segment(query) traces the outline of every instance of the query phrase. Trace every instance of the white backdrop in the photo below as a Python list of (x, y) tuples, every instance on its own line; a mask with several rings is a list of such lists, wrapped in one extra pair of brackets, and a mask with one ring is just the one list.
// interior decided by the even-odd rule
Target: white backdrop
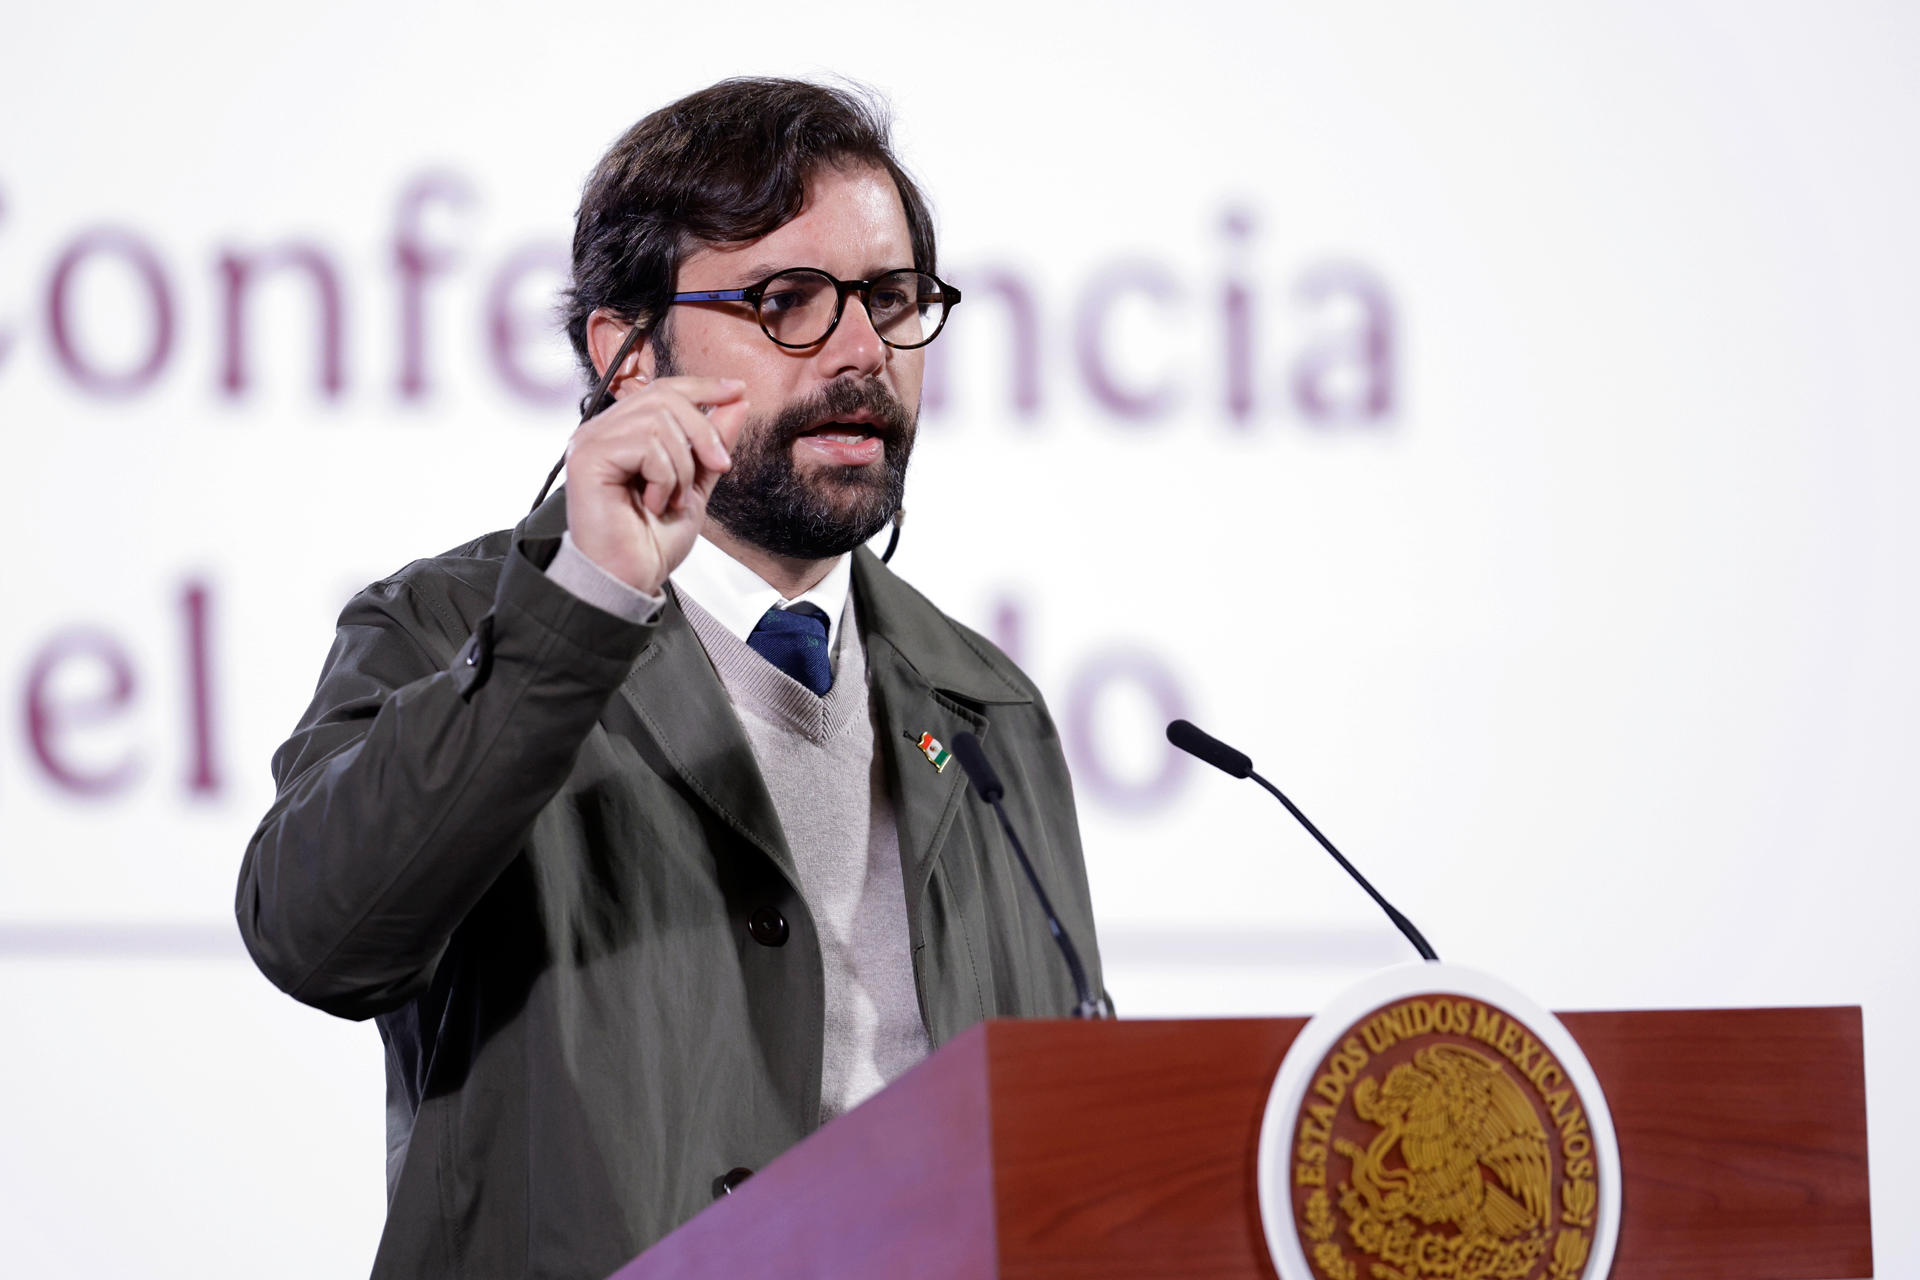
[(941, 344), (941, 393), (924, 418), (898, 569), (956, 614), (1003, 639), (1044, 687), (1070, 738), (1110, 985), (1125, 1015), (1303, 1012), (1406, 948), (1268, 798), (1168, 756), (1159, 726), (1183, 713), (1250, 751), (1451, 958), (1508, 976), (1552, 1008), (1849, 1003), (1865, 1006), (1879, 1275), (1920, 1271), (1919, 1176), (1895, 1158), (1915, 1137), (1915, 765), (1916, 420), (1918, 19), (1899, 5), (1637, 4), (1584, 13), (1522, 5), (801, 5), (751, 0), (718, 12), (394, 4), (15, 6), (0, 60), (0, 466), (14, 520), (0, 658), (0, 1266), (17, 1275), (346, 1276), (368, 1267), (383, 1211), (380, 1057), (375, 1032), (294, 1005), (252, 971), (231, 925), (232, 884), (247, 834), (272, 793), (266, 760), (306, 702), (339, 604), (360, 583), (519, 516), (571, 426), (565, 352), (543, 323), (581, 180), (603, 147), (643, 112), (728, 73), (851, 74), (891, 97), (905, 154), (938, 205), (946, 274), (969, 292)]

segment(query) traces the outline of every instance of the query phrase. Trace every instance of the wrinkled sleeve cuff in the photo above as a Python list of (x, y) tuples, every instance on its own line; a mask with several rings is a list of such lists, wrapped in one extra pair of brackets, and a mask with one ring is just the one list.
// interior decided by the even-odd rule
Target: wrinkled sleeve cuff
[(559, 549), (545, 571), (547, 576), (583, 602), (634, 624), (644, 624), (653, 621), (665, 605), (666, 597), (640, 591), (609, 573), (578, 549), (567, 532), (562, 537)]

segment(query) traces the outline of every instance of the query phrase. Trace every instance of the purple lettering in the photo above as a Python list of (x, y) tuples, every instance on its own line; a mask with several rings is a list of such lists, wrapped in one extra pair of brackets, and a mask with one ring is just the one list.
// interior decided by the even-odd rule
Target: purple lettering
[(221, 254), (217, 264), (224, 281), (224, 361), (220, 384), (230, 398), (242, 394), (247, 388), (245, 300), (255, 276), (262, 271), (275, 271), (290, 267), (303, 271), (311, 281), (320, 312), (316, 326), (319, 338), (319, 388), (328, 399), (337, 398), (343, 389), (343, 309), (340, 283), (336, 269), (323, 251), (308, 245), (289, 245), (249, 255), (230, 249)]
[(1151, 775), (1137, 779), (1122, 778), (1110, 767), (1103, 753), (1106, 739), (1095, 724), (1100, 703), (1110, 693), (1129, 684), (1140, 690), (1153, 705), (1152, 717), (1158, 726), (1184, 715), (1185, 700), (1172, 675), (1156, 656), (1137, 650), (1114, 650), (1094, 657), (1078, 671), (1068, 687), (1065, 700), (1065, 739), (1077, 778), (1084, 780), (1090, 792), (1117, 810), (1140, 811), (1165, 806), (1177, 793), (1188, 772), (1189, 757), (1167, 744), (1160, 744), (1160, 765)]
[[(143, 390), (158, 377), (171, 350), (174, 334), (172, 299), (161, 264), (152, 250), (132, 233), (104, 227), (84, 234), (70, 244), (57, 262), (50, 279), (46, 301), (48, 323), (57, 360), (78, 387), (103, 396), (126, 396)], [(132, 268), (147, 294), (147, 323), (150, 336), (145, 357), (132, 367), (122, 371), (104, 370), (81, 352), (71, 308), (70, 289), (83, 264), (100, 255), (112, 255)], [(130, 315), (115, 315), (113, 328), (130, 329), (137, 321)]]
[[(103, 724), (127, 710), (136, 688), (134, 668), (124, 650), (111, 637), (97, 631), (75, 631), (53, 638), (39, 653), (30, 667), (26, 688), (26, 717), (29, 745), (44, 771), (58, 786), (80, 795), (101, 796), (124, 788), (137, 775), (137, 761), (130, 751), (112, 766), (88, 769), (70, 760), (62, 748), (69, 731)], [(104, 679), (104, 687), (90, 693), (56, 690), (56, 676), (64, 669), (79, 670), (70, 664), (92, 664)]]
[(1395, 402), (1395, 324), (1391, 302), (1380, 280), (1365, 269), (1351, 265), (1335, 265), (1312, 271), (1300, 283), (1298, 294), (1314, 310), (1323, 312), (1335, 304), (1345, 304), (1345, 311), (1357, 314), (1357, 319), (1302, 351), (1293, 368), (1294, 401), (1306, 421), (1318, 424), (1379, 421), (1391, 415)]
[[(1039, 305), (1028, 282), (1009, 268), (988, 268), (957, 279), (968, 305), (965, 314), (973, 315), (976, 298), (993, 297), (1004, 302), (1005, 325), (977, 324), (974, 329), (1006, 328), (1012, 373), (1012, 407), (1017, 417), (1030, 419), (1039, 413), (1042, 401), (1042, 377)], [(946, 409), (948, 388), (948, 362), (955, 333), (952, 324), (928, 350), (927, 379), (922, 402), (935, 413)]]
[(1230, 244), (1231, 261), (1221, 295), (1223, 330), (1222, 352), (1225, 390), (1224, 407), (1232, 421), (1245, 424), (1253, 417), (1255, 405), (1253, 380), (1255, 363), (1252, 306), (1253, 290), (1244, 275), (1245, 245), (1252, 235), (1253, 219), (1245, 210), (1228, 211), (1223, 220), (1223, 227)]
[(1144, 391), (1126, 386), (1115, 376), (1105, 354), (1106, 318), (1117, 301), (1129, 295), (1140, 295), (1164, 306), (1179, 301), (1180, 286), (1163, 268), (1144, 262), (1114, 267), (1095, 277), (1082, 294), (1074, 328), (1076, 360), (1083, 380), (1101, 405), (1121, 418), (1149, 420), (1165, 416), (1179, 399), (1174, 388), (1165, 384)]
[(511, 392), (533, 405), (564, 406), (584, 393), (574, 375), (571, 360), (565, 374), (540, 376), (528, 370), (524, 350), (551, 332), (553, 293), (548, 289), (537, 309), (518, 304), (517, 291), (526, 278), (544, 276), (562, 282), (567, 281), (571, 265), (567, 254), (558, 246), (543, 244), (525, 246), (509, 257), (495, 273), (488, 291), (486, 307), (490, 351), (495, 371)]
[(201, 580), (189, 580), (183, 588), (180, 599), (184, 631), (190, 767), (187, 778), (188, 791), (201, 796), (219, 793), (221, 781), (215, 761), (211, 667), (209, 659), (209, 636), (210, 586)]
[(460, 177), (442, 174), (429, 174), (415, 178), (401, 193), (396, 214), (393, 250), (395, 268), (399, 278), (399, 347), (401, 356), (397, 387), (403, 399), (422, 399), (429, 392), (430, 380), (426, 362), (426, 311), (424, 294), (428, 277), (445, 272), (456, 260), (453, 252), (429, 246), (423, 238), (423, 211), (431, 202), (463, 207), (473, 199), (470, 186)]

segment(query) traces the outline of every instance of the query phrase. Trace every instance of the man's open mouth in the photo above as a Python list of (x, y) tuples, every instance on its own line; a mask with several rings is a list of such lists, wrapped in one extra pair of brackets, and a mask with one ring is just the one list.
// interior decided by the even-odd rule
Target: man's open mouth
[(860, 422), (828, 422), (799, 433), (801, 438), (810, 438), (843, 443), (855, 443), (882, 434), (875, 424)]
[(886, 428), (878, 423), (835, 421), (810, 428), (796, 436), (795, 445), (801, 455), (828, 467), (862, 471), (884, 460), (887, 451)]

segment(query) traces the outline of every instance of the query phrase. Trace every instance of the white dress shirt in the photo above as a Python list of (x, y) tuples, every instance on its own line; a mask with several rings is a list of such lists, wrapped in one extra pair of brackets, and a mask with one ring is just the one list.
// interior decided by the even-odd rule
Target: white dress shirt
[(823, 610), (828, 620), (827, 648), (833, 654), (851, 582), (851, 557), (842, 554), (819, 584), (791, 600), (784, 597), (753, 570), (701, 536), (670, 579), (676, 591), (694, 600), (733, 635), (745, 642), (768, 610), (805, 602)]
[[(674, 589), (695, 601), (739, 640), (746, 641), (768, 609), (806, 602), (821, 608), (828, 620), (827, 651), (835, 655), (842, 617), (851, 586), (851, 557), (840, 555), (821, 582), (792, 600), (784, 597), (753, 570), (703, 537), (698, 537), (684, 562), (669, 577)], [(563, 535), (562, 547), (547, 571), (548, 576), (591, 605), (634, 622), (649, 622), (665, 604), (665, 596), (645, 593), (614, 577), (579, 550), (568, 533)]]

